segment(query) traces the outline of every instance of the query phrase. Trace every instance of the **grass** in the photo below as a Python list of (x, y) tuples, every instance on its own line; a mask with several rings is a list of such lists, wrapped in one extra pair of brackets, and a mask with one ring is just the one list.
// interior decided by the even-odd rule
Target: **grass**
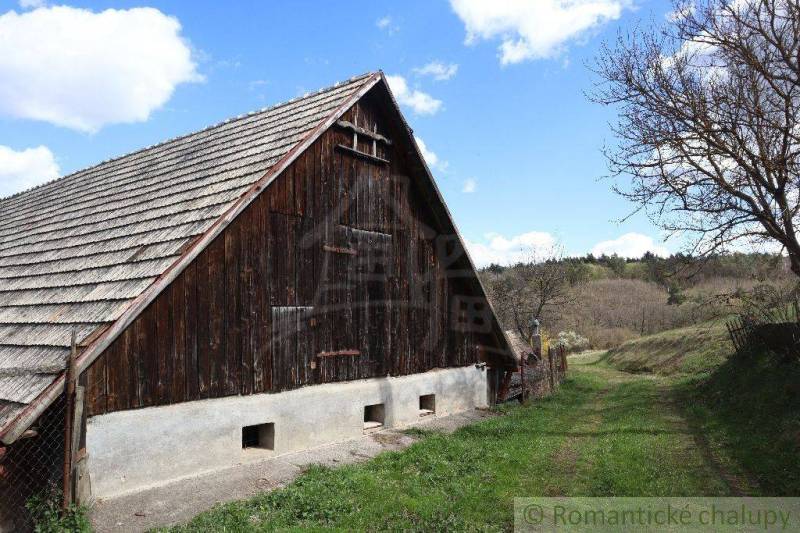
[(605, 359), (608, 363), (621, 370), (637, 373), (653, 373), (661, 375), (699, 375), (711, 373), (730, 357), (733, 352), (725, 325), (723, 321), (712, 321), (697, 325), (675, 329), (631, 340), (607, 352)]
[(739, 494), (790, 496), (800, 494), (800, 465), (797, 460), (800, 455), (800, 363), (783, 361), (768, 351), (746, 355), (734, 354), (723, 322), (711, 322), (697, 326), (673, 330), (631, 341), (607, 353), (601, 360), (625, 371), (650, 372), (669, 377), (669, 386), (700, 447)]
[(727, 485), (691, 445), (693, 439), (685, 427), (676, 426), (676, 415), (663, 397), (663, 384), (658, 380), (625, 374), (588, 358), (573, 365), (571, 375), (554, 397), (526, 406), (509, 405), (500, 409), (501, 415), (461, 429), (450, 435), (432, 432), (417, 433), (422, 439), (404, 451), (384, 453), (369, 462), (332, 469), (315, 466), (287, 487), (248, 500), (221, 505), (170, 531), (265, 531), (289, 529), (400, 530), (507, 530), (513, 527), (513, 497), (531, 495), (637, 495), (728, 494)]
[(744, 358), (731, 358), (707, 378), (690, 377), (675, 385), (680, 396), (689, 420), (696, 431), (704, 436), (710, 448), (715, 450), (729, 462), (738, 465), (751, 480), (752, 493), (761, 495), (794, 496), (800, 494), (800, 406), (800, 363), (779, 362), (771, 353), (760, 353)]

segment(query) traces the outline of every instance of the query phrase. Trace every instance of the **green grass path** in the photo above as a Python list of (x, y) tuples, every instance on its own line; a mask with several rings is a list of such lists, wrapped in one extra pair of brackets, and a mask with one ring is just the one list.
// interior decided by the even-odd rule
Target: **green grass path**
[(511, 405), (500, 408), (502, 415), (459, 430), (453, 434), (424, 433), (420, 441), (404, 451), (386, 453), (366, 463), (333, 469), (314, 467), (287, 487), (244, 501), (219, 506), (174, 531), (244, 531), (334, 528), (353, 530), (418, 529), (470, 529), (509, 530), (512, 526), (513, 497), (534, 495), (629, 496), (729, 495), (748, 491), (744, 477), (720, 464), (693, 433), (675, 404), (669, 383), (661, 378), (618, 372), (590, 354), (571, 359), (570, 376), (556, 396), (522, 407)]

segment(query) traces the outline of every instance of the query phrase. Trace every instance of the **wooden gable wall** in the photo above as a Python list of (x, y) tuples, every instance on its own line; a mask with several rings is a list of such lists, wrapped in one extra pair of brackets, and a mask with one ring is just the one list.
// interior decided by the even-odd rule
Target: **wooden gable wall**
[(502, 351), (486, 300), (475, 294), (473, 273), (466, 271), (453, 234), (438, 223), (421, 184), (423, 179), (402, 122), (382, 112), (389, 96), (375, 89), (346, 113), (342, 120), (388, 137), (393, 143), (375, 142), (360, 134), (356, 150), (369, 155), (353, 153), (354, 131), (334, 125), (302, 154), (175, 280), (87, 370), (83, 377), (90, 414), (232, 395), (276, 392), (312, 384), (420, 372), (439, 367), (463, 366), (480, 361), (483, 348)]

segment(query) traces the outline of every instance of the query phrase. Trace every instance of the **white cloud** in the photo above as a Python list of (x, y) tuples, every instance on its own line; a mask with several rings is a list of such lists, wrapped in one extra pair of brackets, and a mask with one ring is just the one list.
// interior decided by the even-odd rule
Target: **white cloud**
[(632, 8), (633, 0), (505, 0), (497, 1), (475, 0), (450, 0), (452, 8), (465, 25), (467, 33), (466, 44), (472, 44), (480, 40), (500, 39), (501, 43), (499, 47), (501, 64), (510, 64), (528, 60), (555, 57), (564, 51), (568, 42), (579, 39), (608, 22), (619, 18), (625, 8)]
[(462, 192), (465, 193), (472, 193), (476, 192), (477, 188), (477, 180), (473, 178), (469, 178), (463, 183)]
[(391, 36), (399, 30), (399, 26), (394, 23), (393, 19), (389, 16), (384, 16), (376, 21), (376, 27), (386, 32)]
[(668, 256), (670, 253), (665, 246), (656, 244), (650, 236), (632, 232), (623, 235), (616, 239), (599, 242), (592, 248), (591, 253), (597, 256), (604, 255), (611, 255), (615, 254), (621, 257), (634, 258), (641, 257), (647, 251), (660, 256)]
[(449, 164), (446, 160), (441, 160), (435, 152), (429, 149), (421, 137), (415, 135), (414, 138), (427, 164), (431, 168), (435, 168), (442, 171), (446, 171)]
[(428, 166), (433, 167), (437, 165), (439, 160), (437, 154), (429, 149), (421, 137), (415, 136), (415, 140)]
[(4, 197), (54, 179), (59, 176), (60, 170), (53, 154), (47, 147), (43, 146), (16, 151), (6, 146), (0, 145), (0, 197)]
[(696, 4), (682, 4), (678, 5), (676, 9), (665, 14), (666, 20), (670, 22), (676, 22), (686, 18), (689, 15), (693, 14), (696, 10)]
[(454, 63), (449, 64), (445, 64), (439, 61), (433, 61), (421, 67), (413, 69), (415, 73), (422, 76), (430, 76), (437, 81), (443, 81), (451, 79), (458, 72), (458, 65)]
[(55, 6), (22, 13), (11, 11), (0, 16), (0, 113), (11, 117), (40, 120), (86, 132), (95, 132), (107, 124), (146, 121), (150, 114), (168, 102), (178, 84), (203, 80), (196, 70), (189, 46), (182, 36), (180, 21), (153, 8), (111, 9), (97, 13), (88, 10), (62, 6)]
[(33, 9), (41, 7), (45, 5), (45, 0), (19, 0), (19, 6), (23, 9)]
[(484, 242), (465, 241), (468, 250), (477, 267), (484, 267), (493, 263), (503, 265), (509, 265), (530, 260), (533, 255), (540, 259), (552, 254), (557, 250), (557, 240), (553, 235), (543, 232), (534, 231), (507, 238), (499, 234), (493, 233), (488, 234)]
[(402, 105), (410, 107), (414, 113), (421, 115), (432, 115), (436, 113), (441, 109), (442, 101), (434, 98), (430, 95), (419, 90), (409, 88), (408, 84), (404, 77), (397, 75), (387, 75), (386, 78), (393, 93), (398, 102)]

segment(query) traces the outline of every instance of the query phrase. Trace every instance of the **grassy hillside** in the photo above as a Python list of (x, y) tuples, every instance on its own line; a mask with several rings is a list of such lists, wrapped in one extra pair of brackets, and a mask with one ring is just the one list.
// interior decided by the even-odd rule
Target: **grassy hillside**
[(723, 465), (731, 465), (730, 469), (745, 472), (758, 486), (754, 492), (763, 495), (795, 496), (800, 492), (800, 465), (797, 460), (800, 455), (800, 363), (783, 361), (767, 351), (745, 355), (734, 354), (723, 322), (710, 322), (702, 325), (672, 330), (634, 340), (607, 352), (602, 360), (616, 368), (639, 373), (650, 372), (669, 377), (676, 402), (680, 406), (700, 444)]
[[(541, 292), (537, 287), (547, 286), (552, 294), (554, 279), (564, 297), (543, 307), (538, 317), (545, 330), (554, 337), (561, 332), (573, 332), (588, 339), (592, 347), (599, 349), (615, 347), (629, 340), (677, 328), (698, 325), (710, 320), (740, 312), (753, 303), (772, 305), (768, 300), (784, 296), (796, 284), (796, 277), (787, 270), (784, 257), (756, 254), (733, 254), (701, 259), (678, 254), (669, 258), (659, 258), (648, 254), (640, 259), (627, 260), (614, 256), (566, 258), (560, 260), (523, 263), (508, 267), (494, 265), (483, 270), (481, 275), (502, 324), (507, 330), (515, 327), (514, 316), (520, 313), (526, 315), (537, 309), (542, 300)], [(549, 280), (543, 285), (536, 280)]]
[(795, 496), (800, 493), (800, 429), (800, 363), (779, 363), (771, 353), (758, 353), (748, 357), (735, 357), (728, 360), (706, 378), (688, 377), (675, 387), (689, 420), (706, 441), (709, 448), (723, 449), (728, 457), (760, 485), (762, 495)]
[(710, 321), (698, 325), (670, 330), (632, 340), (608, 351), (605, 360), (616, 368), (629, 372), (648, 372), (663, 375), (690, 374), (708, 373), (723, 364), (733, 352), (724, 322), (720, 321)]

